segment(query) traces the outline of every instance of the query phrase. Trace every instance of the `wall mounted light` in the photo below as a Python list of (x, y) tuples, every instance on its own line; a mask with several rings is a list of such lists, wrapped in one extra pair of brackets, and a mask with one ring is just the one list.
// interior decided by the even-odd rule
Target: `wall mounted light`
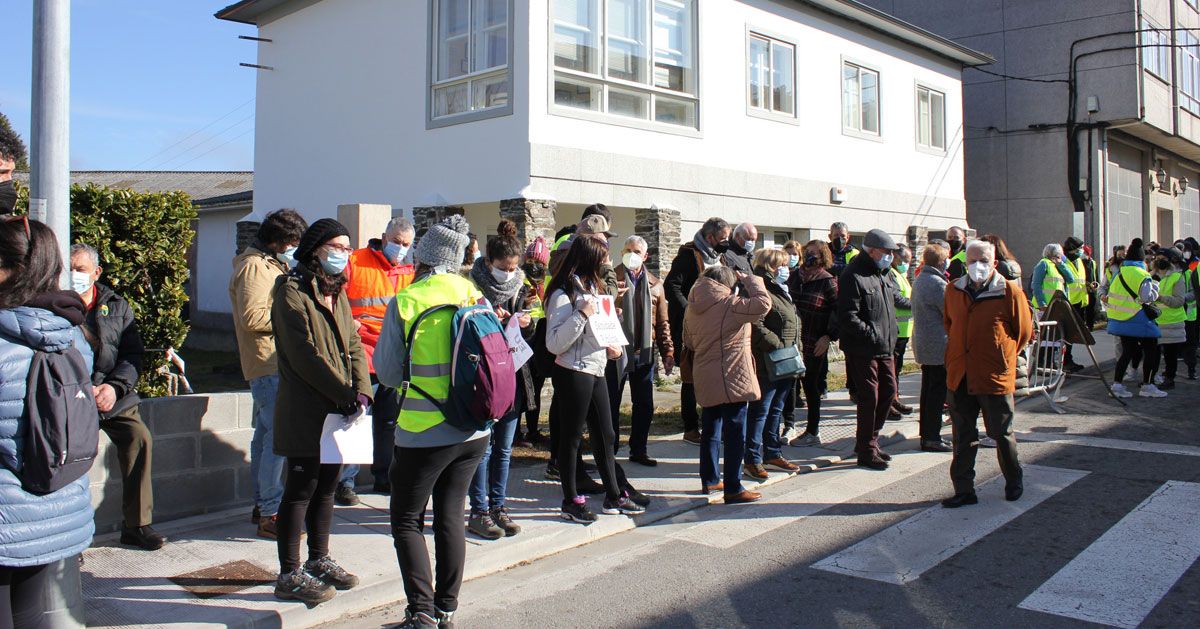
[(1164, 190), (1167, 178), (1167, 173), (1163, 167), (1160, 164), (1154, 176), (1157, 183), (1157, 190)]

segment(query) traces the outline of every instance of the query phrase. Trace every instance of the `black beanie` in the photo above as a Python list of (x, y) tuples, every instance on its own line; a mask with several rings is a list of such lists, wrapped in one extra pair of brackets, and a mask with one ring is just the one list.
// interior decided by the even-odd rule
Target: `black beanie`
[(1133, 261), (1144, 261), (1146, 255), (1144, 249), (1142, 238), (1134, 238), (1127, 249), (1125, 259)]
[(1081, 249), (1084, 244), (1082, 240), (1074, 236), (1070, 236), (1063, 241), (1063, 246), (1065, 250), (1070, 251)]
[(305, 263), (309, 261), (317, 248), (323, 245), (330, 240), (339, 236), (350, 236), (347, 228), (335, 219), (323, 218), (313, 223), (303, 234), (297, 246), (297, 250), (294, 257), (298, 262)]

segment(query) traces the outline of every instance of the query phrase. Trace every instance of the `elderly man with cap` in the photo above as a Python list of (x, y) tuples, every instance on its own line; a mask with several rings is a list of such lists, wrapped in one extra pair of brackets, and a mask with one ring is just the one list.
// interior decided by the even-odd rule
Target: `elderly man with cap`
[(894, 354), (898, 333), (897, 319), (893, 309), (895, 289), (887, 277), (897, 246), (892, 237), (881, 229), (872, 229), (864, 236), (863, 255), (856, 256), (847, 266), (840, 277), (836, 317), (842, 351), (845, 355), (847, 375), (856, 387), (857, 425), (855, 450), (858, 456), (857, 465), (876, 470), (886, 470), (890, 456), (881, 450), (878, 443), (879, 432), (888, 416), (897, 393)]

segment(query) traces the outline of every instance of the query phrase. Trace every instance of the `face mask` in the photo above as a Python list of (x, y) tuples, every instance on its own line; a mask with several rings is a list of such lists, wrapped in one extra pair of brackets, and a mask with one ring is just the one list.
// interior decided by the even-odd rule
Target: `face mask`
[(719, 242), (713, 246), (714, 251), (719, 254), (724, 253), (729, 250), (730, 244), (728, 240), (724, 240)]
[(819, 256), (810, 254), (805, 256), (805, 262), (806, 266), (813, 267), (817, 266), (819, 260)]
[(777, 269), (775, 276), (775, 280), (778, 284), (782, 285), (786, 284), (790, 276), (790, 269), (785, 266)]
[(957, 253), (962, 245), (962, 240), (947, 240), (947, 243), (950, 245), (952, 252)]
[(1155, 263), (1155, 267), (1160, 270), (1165, 271), (1171, 269), (1171, 263), (1166, 260), (1157, 260)]
[(796, 268), (799, 264), (799, 255), (789, 255), (788, 268)]
[(886, 269), (891, 266), (891, 264), (894, 258), (893, 254), (889, 253), (886, 254), (876, 262), (877, 267), (881, 270)]
[(277, 259), (289, 266), (294, 266), (295, 262), (294, 256), (299, 247), (293, 246), (275, 254)]
[(642, 266), (644, 261), (641, 255), (631, 251), (632, 252), (626, 252), (622, 257), (622, 263), (629, 269), (635, 271), (639, 270)]
[(1190, 260), (1192, 257), (1192, 252), (1188, 251), (1184, 251), (1183, 254), (1183, 258), (1186, 260)]
[(840, 237), (832, 238), (832, 247), (835, 252), (841, 251), (844, 247), (845, 243), (844, 239)]
[(405, 257), (409, 248), (394, 242), (387, 242), (383, 248), (383, 254), (387, 257), (389, 261), (395, 264)]
[(332, 275), (340, 274), (345, 268), (349, 259), (349, 254), (339, 250), (332, 250), (325, 253), (325, 258), (321, 260), (321, 265), (325, 272)]
[(473, 262), (478, 260), (482, 257), (482, 253), (478, 250), (474, 252), (472, 260)]
[(501, 284), (505, 284), (511, 281), (515, 275), (515, 271), (505, 271), (493, 266), (490, 272), (496, 281)]
[(87, 293), (93, 287), (93, 282), (91, 274), (75, 271), (71, 271), (71, 285), (73, 290), (81, 295)]
[(978, 262), (971, 263), (968, 268), (968, 274), (971, 280), (977, 283), (980, 283), (986, 280), (990, 275), (992, 268), (993, 267), (986, 262), (982, 261), (976, 261)]
[(0, 182), (0, 215), (11, 213), (15, 207), (17, 199), (17, 193), (14, 181), (10, 180), (4, 182)]
[(909, 269), (909, 264), (905, 263), (900, 263), (895, 267), (898, 272), (902, 275), (906, 275)]
[(1066, 255), (1067, 258), (1073, 261), (1078, 259), (1080, 256), (1080, 252), (1076, 250), (1076, 251), (1067, 252)]

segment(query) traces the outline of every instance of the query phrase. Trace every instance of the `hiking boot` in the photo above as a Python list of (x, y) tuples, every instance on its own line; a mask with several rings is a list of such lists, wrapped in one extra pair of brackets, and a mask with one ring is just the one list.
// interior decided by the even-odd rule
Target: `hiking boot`
[(491, 516), (488, 512), (472, 511), (468, 521), (467, 529), (478, 536), (488, 540), (496, 540), (505, 536), (505, 530), (496, 525)]
[(616, 499), (606, 499), (603, 504), (602, 513), (606, 515), (629, 515), (627, 516), (639, 515), (645, 512), (645, 508), (631, 500), (626, 496), (623, 495)]
[(941, 504), (945, 508), (951, 509), (965, 506), (978, 504), (978, 498), (975, 492), (956, 494), (949, 498), (942, 500)]
[(491, 509), (490, 514), (492, 520), (499, 528), (503, 530), (505, 536), (509, 537), (517, 535), (521, 532), (521, 527), (513, 521), (506, 506), (499, 506)]
[(259, 524), (261, 517), (261, 512), (260, 507), (257, 505), (253, 508), (250, 520), (252, 524)]
[(331, 557), (327, 556), (318, 560), (306, 562), (303, 567), (304, 571), (319, 581), (338, 590), (347, 590), (359, 585), (359, 578), (343, 569)]
[(813, 447), (820, 446), (822, 442), (819, 435), (811, 433), (805, 432), (791, 443), (791, 445), (801, 447)]
[(684, 432), (682, 437), (685, 442), (699, 446), (702, 442), (701, 431), (695, 430)]
[(778, 470), (791, 473), (800, 470), (799, 466), (798, 466), (783, 458), (773, 458), (764, 462), (764, 466), (768, 466)]
[(583, 476), (577, 479), (577, 490), (580, 494), (587, 495), (603, 495), (606, 491), (602, 483), (600, 483), (588, 476)]
[(334, 498), (337, 505), (342, 506), (356, 506), (361, 502), (353, 487), (346, 485), (341, 485), (336, 489)]
[(755, 502), (762, 498), (762, 493), (746, 490), (742, 490), (741, 492), (734, 494), (725, 494), (724, 499), (724, 504), (741, 504)]
[(565, 520), (588, 525), (596, 521), (597, 516), (588, 509), (584, 496), (576, 496), (575, 500), (564, 500), (562, 503), (560, 516)]
[(133, 528), (123, 527), (120, 539), (120, 544), (135, 546), (148, 551), (154, 551), (160, 549), (167, 542), (166, 538), (147, 525)]
[(752, 479), (759, 481), (763, 481), (768, 480), (769, 476), (762, 464), (745, 464), (743, 467), (743, 474)]
[(280, 575), (275, 585), (274, 594), (277, 599), (301, 601), (311, 608), (328, 601), (335, 596), (335, 588), (309, 575), (302, 568), (298, 568), (292, 572)]
[(860, 455), (857, 460), (857, 466), (879, 471), (887, 470), (889, 466), (888, 462), (872, 453), (867, 455)]

